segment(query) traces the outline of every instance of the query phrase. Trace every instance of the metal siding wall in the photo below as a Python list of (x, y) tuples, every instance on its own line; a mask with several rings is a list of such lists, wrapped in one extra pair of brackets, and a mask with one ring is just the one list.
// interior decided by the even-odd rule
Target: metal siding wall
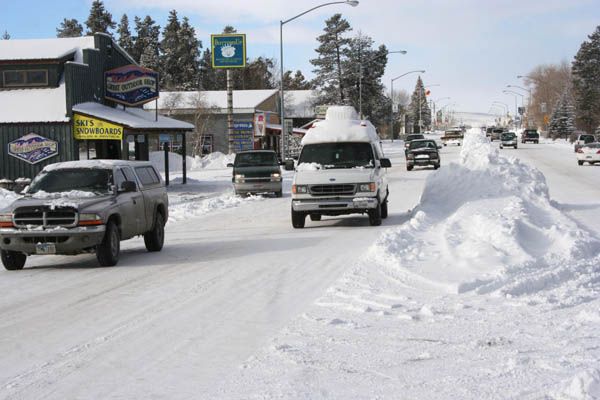
[[(46, 165), (62, 161), (69, 161), (75, 159), (75, 147), (72, 138), (70, 123), (33, 123), (31, 124), (0, 124), (0, 144), (1, 148), (0, 157), (0, 179), (5, 178), (13, 180), (20, 177), (32, 178)], [(55, 140), (59, 143), (59, 153), (58, 155), (33, 165), (9, 155), (8, 152), (8, 143), (30, 133), (35, 133), (39, 135), (50, 139)]]

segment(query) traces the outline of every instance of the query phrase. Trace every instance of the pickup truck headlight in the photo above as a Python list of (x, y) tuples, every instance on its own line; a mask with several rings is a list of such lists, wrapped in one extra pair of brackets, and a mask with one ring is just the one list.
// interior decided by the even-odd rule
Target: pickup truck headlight
[(271, 181), (280, 181), (281, 179), (281, 174), (277, 172), (275, 173), (271, 173)]
[(79, 225), (81, 226), (100, 225), (104, 224), (101, 218), (98, 214), (87, 213), (83, 213), (79, 215)]
[(12, 228), (14, 227), (12, 219), (12, 214), (8, 213), (6, 214), (0, 214), (0, 228)]
[(245, 176), (242, 174), (236, 174), (235, 177), (235, 182), (240, 183), (244, 183), (245, 179), (244, 180)]
[(359, 192), (375, 192), (376, 190), (376, 184), (373, 182), (369, 182), (371, 183), (363, 183), (359, 184)]
[(413, 153), (409, 153), (408, 155), (407, 153), (407, 159), (414, 159), (414, 155)]
[(292, 185), (292, 193), (295, 194), (304, 194), (308, 193), (308, 187), (305, 185)]

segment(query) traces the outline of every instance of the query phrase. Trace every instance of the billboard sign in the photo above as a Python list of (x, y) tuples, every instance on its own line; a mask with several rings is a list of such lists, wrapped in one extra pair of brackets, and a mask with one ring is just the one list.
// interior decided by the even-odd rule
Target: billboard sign
[(252, 150), (254, 147), (254, 127), (252, 122), (248, 121), (234, 121), (234, 127), (233, 134), (231, 138), (233, 142), (233, 151), (237, 153), (241, 151)]
[(266, 132), (266, 116), (264, 112), (257, 112), (255, 115), (254, 120), (255, 132), (255, 136), (265, 136)]
[(129, 106), (135, 106), (143, 104), (156, 99), (159, 97), (159, 90), (158, 86), (159, 78), (158, 73), (149, 69), (133, 65), (128, 65), (105, 72), (105, 98), (115, 102)]
[(35, 164), (52, 157), (58, 155), (58, 142), (41, 136), (34, 133), (31, 133), (13, 141), (8, 144), (8, 154), (30, 164)]
[(79, 114), (74, 113), (73, 118), (73, 135), (76, 140), (123, 140), (123, 127), (105, 121)]
[(242, 68), (246, 66), (246, 34), (220, 34), (218, 35), (211, 35), (212, 67), (215, 68)]

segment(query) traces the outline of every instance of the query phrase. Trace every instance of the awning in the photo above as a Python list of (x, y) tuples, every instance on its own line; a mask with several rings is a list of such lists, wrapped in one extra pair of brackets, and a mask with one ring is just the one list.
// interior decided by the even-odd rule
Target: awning
[(139, 108), (113, 108), (98, 103), (88, 102), (73, 106), (72, 110), (77, 113), (111, 122), (131, 129), (156, 130), (173, 130), (190, 131), (195, 129), (194, 125), (186, 122), (159, 115), (156, 121), (154, 112), (149, 112)]

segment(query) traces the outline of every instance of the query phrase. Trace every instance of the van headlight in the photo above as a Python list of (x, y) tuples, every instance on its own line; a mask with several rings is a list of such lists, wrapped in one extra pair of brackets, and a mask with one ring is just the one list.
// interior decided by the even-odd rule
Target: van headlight
[(271, 181), (275, 181), (277, 182), (281, 180), (281, 174), (277, 172), (273, 173), (271, 173)]
[(376, 190), (376, 184), (373, 182), (369, 182), (371, 183), (363, 183), (359, 184), (359, 192), (375, 192)]
[(244, 180), (245, 176), (242, 174), (236, 174), (235, 177), (235, 182), (238, 183), (244, 183), (245, 179)]
[(308, 193), (308, 186), (306, 185), (292, 185), (292, 193), (295, 194), (304, 194)]

